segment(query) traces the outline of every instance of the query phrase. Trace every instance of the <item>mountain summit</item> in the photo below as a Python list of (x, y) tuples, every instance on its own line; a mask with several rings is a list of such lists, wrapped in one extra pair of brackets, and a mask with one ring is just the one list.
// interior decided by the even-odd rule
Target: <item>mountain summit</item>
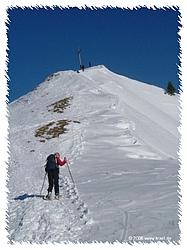
[[(178, 109), (179, 99), (178, 95), (172, 97), (163, 94), (163, 90), (157, 87), (136, 81), (113, 73), (103, 66), (98, 66), (87, 69), (83, 72), (79, 73), (72, 71), (64, 71), (55, 73), (50, 76), (41, 84), (31, 92), (15, 101), (9, 105), (10, 111), (10, 139), (14, 132), (20, 129), (21, 133), (27, 133), (27, 138), (31, 143), (44, 142), (48, 145), (52, 142), (50, 139), (54, 137), (61, 141), (63, 137), (64, 132), (72, 129), (74, 132), (82, 130), (82, 138), (86, 138), (86, 134), (90, 131), (92, 135), (89, 141), (95, 138), (98, 143), (106, 136), (108, 141), (104, 143), (112, 144), (124, 151), (125, 157), (146, 158), (162, 158), (164, 157), (177, 158), (178, 145), (179, 135), (177, 127), (179, 126), (179, 111)], [(56, 137), (52, 132), (56, 132)]]
[[(102, 66), (91, 67), (79, 73), (71, 70), (57, 72), (49, 76), (34, 90), (9, 104), (9, 140), (10, 144), (9, 181), (8, 187), (10, 191), (9, 200), (9, 241), (28, 241), (32, 242), (63, 241), (108, 241), (113, 242), (117, 240), (121, 242), (131, 240), (133, 235), (141, 235), (146, 242), (145, 237), (151, 236), (156, 240), (155, 236), (164, 237), (174, 241), (178, 241), (177, 194), (177, 183), (179, 134), (178, 130), (179, 122), (179, 95), (169, 96), (164, 94), (164, 90), (114, 73)], [(38, 194), (43, 181), (45, 160), (48, 155), (57, 151), (69, 159), (76, 186), (72, 186), (66, 167), (61, 169), (61, 190), (64, 194), (62, 201), (55, 205), (55, 203), (47, 204), (41, 199)], [(53, 211), (56, 207), (59, 212), (55, 218)], [(47, 180), (43, 189), (47, 190)], [(32, 227), (29, 220), (33, 222)]]

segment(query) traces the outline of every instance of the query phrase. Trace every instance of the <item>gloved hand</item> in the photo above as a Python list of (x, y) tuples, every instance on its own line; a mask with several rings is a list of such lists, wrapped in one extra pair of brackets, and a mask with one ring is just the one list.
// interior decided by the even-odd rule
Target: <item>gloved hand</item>
[(65, 158), (64, 156), (64, 161), (67, 162), (66, 156)]

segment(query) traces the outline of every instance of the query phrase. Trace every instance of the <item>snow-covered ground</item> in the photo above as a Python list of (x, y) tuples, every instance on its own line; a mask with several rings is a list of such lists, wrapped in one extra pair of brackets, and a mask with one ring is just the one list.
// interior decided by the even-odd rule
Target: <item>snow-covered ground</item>
[[(10, 243), (23, 242), (35, 243), (86, 242), (127, 242), (132, 244), (136, 242), (146, 243), (162, 241), (162, 242), (179, 244), (180, 236), (178, 211), (179, 207), (178, 189), (178, 172), (179, 168), (178, 153), (180, 135), (178, 131), (179, 121), (179, 95), (171, 96), (165, 94), (163, 89), (133, 80), (113, 73), (103, 66), (98, 66), (87, 69), (83, 72), (66, 71), (58, 72), (49, 77), (33, 91), (13, 102), (9, 106), (9, 113), (10, 129), (9, 140), (10, 144), (8, 214), (8, 230)], [(47, 192), (47, 179), (45, 179), (44, 165), (47, 155), (59, 151), (62, 157), (67, 157), (75, 185), (73, 183), (66, 164), (60, 170), (60, 191), (62, 198), (58, 201), (46, 202), (42, 198)], [(63, 122), (69, 123), (66, 127), (67, 131), (58, 136), (55, 132), (62, 131)], [(44, 188), (41, 195), (39, 194), (44, 180)], [(66, 110), (61, 108), (66, 104)]]

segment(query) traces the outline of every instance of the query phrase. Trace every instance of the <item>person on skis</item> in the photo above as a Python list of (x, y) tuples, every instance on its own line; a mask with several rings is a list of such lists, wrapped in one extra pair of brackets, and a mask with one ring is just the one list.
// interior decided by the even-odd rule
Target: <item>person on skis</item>
[(59, 199), (59, 166), (63, 166), (67, 161), (65, 156), (63, 161), (60, 159), (60, 155), (57, 151), (56, 153), (52, 154), (47, 157), (47, 162), (45, 166), (45, 171), (46, 171), (48, 175), (48, 179), (49, 185), (47, 191), (48, 189), (48, 193), (46, 197), (48, 199), (50, 199), (52, 194), (53, 187), (54, 187), (55, 193), (55, 199)]

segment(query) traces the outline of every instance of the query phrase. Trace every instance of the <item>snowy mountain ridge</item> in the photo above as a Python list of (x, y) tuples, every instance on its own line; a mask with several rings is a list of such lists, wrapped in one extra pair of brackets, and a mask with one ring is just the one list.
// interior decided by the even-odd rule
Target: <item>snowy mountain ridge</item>
[[(16, 106), (19, 105), (19, 109), (26, 110), (26, 114), (31, 108), (36, 109), (36, 105), (40, 106), (40, 108), (37, 107), (38, 111), (30, 110), (34, 115), (36, 117), (35, 113), (37, 112), (37, 124), (39, 118), (42, 124), (49, 119), (47, 114), (43, 116), (39, 112), (46, 112), (46, 107), (60, 100), (71, 97), (75, 100), (70, 106), (71, 111), (68, 117), (76, 120), (76, 115), (75, 111), (78, 107), (78, 101), (81, 110), (81, 108), (85, 109), (85, 103), (81, 96), (85, 96), (85, 100), (87, 107), (89, 104), (89, 100), (97, 105), (97, 99), (102, 100), (106, 112), (110, 111), (112, 115), (117, 113), (120, 117), (118, 122), (116, 118), (117, 127), (127, 127), (131, 128), (131, 132), (134, 130), (137, 137), (144, 141), (147, 136), (143, 137), (144, 133), (148, 133), (151, 141), (146, 142), (155, 149), (160, 151), (163, 150), (163, 154), (167, 155), (172, 158), (177, 158), (178, 145), (176, 143), (175, 151), (169, 152), (168, 146), (164, 145), (162, 141), (161, 135), (168, 137), (168, 140), (172, 139), (170, 135), (171, 133), (178, 141), (179, 135), (177, 127), (179, 125), (178, 96), (171, 97), (167, 95), (163, 95), (163, 90), (154, 86), (135, 81), (122, 76), (119, 76), (109, 71), (103, 66), (99, 66), (86, 70), (84, 73), (78, 74), (72, 71), (64, 71), (53, 74), (46, 79), (44, 83), (40, 84), (36, 89), (25, 96), (13, 102), (10, 106), (13, 106), (15, 117), (17, 111)], [(154, 130), (155, 132), (155, 138), (151, 138)], [(81, 119), (85, 119), (83, 111)], [(76, 103), (76, 108), (74, 108), (73, 103)], [(28, 109), (24, 107), (26, 102)], [(27, 118), (23, 120), (27, 123)], [(18, 120), (18, 124), (20, 125), (20, 120)], [(16, 124), (16, 120), (15, 118), (14, 124)], [(138, 123), (142, 124), (138, 127)], [(174, 122), (176, 126), (172, 126)], [(158, 141), (158, 133), (160, 137)], [(107, 98), (104, 97), (108, 94)], [(90, 107), (94, 109), (96, 107)], [(81, 100), (76, 100), (78, 98)]]
[[(170, 240), (177, 241), (179, 237), (177, 210), (177, 183), (179, 134), (178, 130), (179, 122), (179, 95), (171, 96), (165, 95), (162, 89), (115, 74), (102, 65), (89, 68), (82, 72), (78, 73), (71, 70), (56, 72), (50, 76), (34, 90), (9, 105), (10, 121), (10, 130), (9, 139), (10, 143), (9, 182), (8, 186), (10, 191), (9, 214), (10, 218), (9, 227), (10, 241), (49, 242), (73, 241), (90, 242), (94, 240), (104, 242), (125, 241), (132, 240), (134, 235), (142, 235), (141, 240), (151, 235), (156, 240), (156, 236), (163, 236)], [(63, 199), (57, 204), (53, 202), (49, 205), (43, 202), (39, 194), (44, 174), (43, 167), (47, 155), (56, 151), (60, 152), (62, 157), (67, 156), (75, 181), (75, 187), (72, 183), (66, 167), (61, 169), (60, 184), (63, 195)], [(53, 209), (58, 207), (61, 212), (57, 215), (52, 213)], [(44, 189), (45, 193), (48, 185), (46, 180)], [(59, 223), (59, 217), (65, 223)], [(29, 225), (32, 220), (33, 226)], [(171, 209), (169, 214), (167, 208)]]

